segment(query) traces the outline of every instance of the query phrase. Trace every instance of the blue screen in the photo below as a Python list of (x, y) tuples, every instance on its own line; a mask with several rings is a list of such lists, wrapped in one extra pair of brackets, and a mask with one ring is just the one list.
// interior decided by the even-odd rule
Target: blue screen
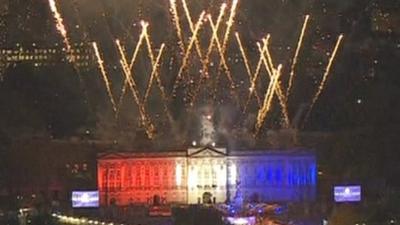
[(335, 202), (357, 202), (361, 201), (361, 186), (335, 186), (334, 189), (334, 196)]
[(99, 192), (97, 191), (73, 191), (72, 194), (72, 207), (75, 208), (85, 208), (98, 207), (99, 205)]

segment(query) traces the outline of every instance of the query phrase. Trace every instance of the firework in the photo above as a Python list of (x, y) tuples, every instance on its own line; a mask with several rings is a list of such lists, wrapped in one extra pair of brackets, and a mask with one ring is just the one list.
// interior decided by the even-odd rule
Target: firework
[[(261, 66), (263, 65), (262, 57), (264, 54), (269, 43), (270, 35), (269, 33), (265, 39), (264, 39), (262, 48), (260, 47), (260, 43), (256, 43), (259, 48), (260, 55), (254, 75), (253, 74), (251, 82), (250, 84), (249, 93), (244, 109), (244, 113), (246, 112), (247, 108), (248, 105), (250, 101), (254, 91), (255, 91), (255, 87), (258, 76), (261, 70)], [(266, 69), (268, 70), (269, 68), (267, 67)], [(268, 71), (269, 73), (271, 72), (269, 71)]]
[[(210, 14), (207, 15), (208, 20), (212, 29), (212, 35), (210, 39), (209, 46), (208, 46), (205, 58), (202, 69), (202, 78), (209, 78), (208, 71), (209, 67), (209, 62), (212, 51), (214, 46), (214, 42), (215, 42), (217, 46), (217, 50), (220, 54), (220, 58), (222, 56), (221, 51), (221, 47), (218, 36), (218, 31), (224, 14), (225, 14), (226, 5), (224, 2), (221, 6), (220, 12), (215, 26), (213, 20)], [(190, 105), (194, 105), (193, 104), (196, 100), (196, 98), (201, 89), (202, 83), (204, 79), (200, 79), (200, 83), (198, 84), (196, 89), (191, 100), (191, 101)], [(229, 70), (223, 57), (224, 62), (223, 64), (226, 71), (230, 71)]]
[(271, 108), (271, 104), (274, 96), (274, 92), (276, 88), (279, 83), (279, 79), (281, 75), (281, 71), (282, 67), (280, 64), (276, 70), (274, 70), (274, 74), (270, 82), (267, 90), (265, 95), (264, 102), (262, 107), (259, 111), (257, 117), (256, 130), (255, 134), (257, 135), (260, 131), (261, 127), (262, 127), (264, 122), (267, 117), (268, 113), (269, 112)]
[(146, 89), (146, 90), (143, 102), (144, 104), (147, 102), (154, 79), (155, 77), (156, 79), (156, 83), (161, 93), (162, 103), (163, 101), (164, 111), (166, 112), (167, 116), (171, 123), (173, 121), (167, 105), (168, 99), (161, 81), (157, 67), (159, 66), (162, 53), (164, 48), (165, 48), (165, 44), (164, 43), (161, 45), (157, 59), (154, 59), (154, 55), (152, 51), (152, 46), (150, 40), (150, 38), (146, 29), (144, 37), (145, 38), (148, 51), (149, 58), (151, 59), (151, 63), (153, 68), (148, 85)]
[[(239, 34), (236, 31), (235, 35), (240, 51), (242, 56), (247, 73), (249, 78), (249, 81), (251, 84), (253, 76), (252, 75), (251, 70), (248, 59), (242, 44)], [(254, 93), (256, 97), (259, 108), (261, 105), (260, 98), (258, 94), (257, 90), (254, 90)]]
[(120, 61), (122, 67), (124, 72), (125, 78), (125, 79), (128, 83), (130, 89), (132, 93), (133, 98), (135, 102), (138, 107), (140, 116), (140, 120), (142, 124), (146, 131), (147, 136), (151, 139), (154, 137), (155, 128), (150, 119), (146, 111), (144, 104), (140, 102), (139, 92), (137, 89), (137, 85), (135, 81), (131, 72), (130, 66), (127, 61), (126, 58), (124, 51), (119, 41), (117, 39), (116, 44), (117, 46), (119, 51), (121, 60)]
[(189, 56), (194, 44), (196, 39), (197, 39), (197, 35), (203, 23), (205, 12), (203, 11), (200, 15), (200, 16), (197, 22), (188, 46), (185, 52), (184, 56), (182, 60), (182, 64), (176, 77), (173, 89), (173, 92), (175, 95), (176, 89), (182, 77), (182, 74), (183, 72), (186, 68), (189, 60)]
[[(208, 70), (209, 60), (211, 54), (214, 46), (214, 42), (219, 42), (218, 33), (222, 19), (225, 13), (226, 7), (227, 6), (224, 2), (221, 6), (219, 15), (216, 22), (215, 29), (213, 29), (212, 34), (209, 45), (207, 49), (207, 53), (206, 53), (204, 66), (202, 69), (203, 72), (204, 70), (204, 74), (208, 77), (207, 70)], [(212, 18), (210, 14), (208, 14), (207, 17), (209, 22), (212, 24), (213, 22)]]
[(100, 71), (102, 75), (103, 80), (105, 84), (107, 93), (109, 97), (110, 101), (112, 105), (113, 110), (115, 114), (116, 116), (117, 114), (117, 108), (115, 102), (114, 97), (111, 90), (111, 84), (107, 75), (107, 73), (104, 66), (104, 62), (101, 56), (96, 42), (93, 42), (92, 44), (95, 54)]
[[(286, 128), (290, 126), (290, 120), (289, 118), (287, 105), (284, 94), (282, 88), (281, 84), (278, 80), (278, 83), (274, 89), (275, 90), (272, 94), (276, 93), (278, 97), (279, 103), (282, 109), (283, 116)], [(267, 69), (269, 76), (271, 80), (273, 79), (273, 75), (274, 67), (267, 43), (266, 39), (263, 40), (265, 47), (266, 45), (266, 50), (267, 60), (264, 55), (264, 54), (261, 55), (263, 63)], [(259, 45), (258, 47), (260, 52), (262, 51), (261, 47)]]
[(176, 0), (170, 0), (170, 10), (172, 15), (173, 21), (174, 25), (175, 23), (175, 27), (177, 34), (178, 40), (178, 44), (180, 48), (181, 52), (181, 54), (184, 54), (185, 50), (184, 42), (182, 34), (182, 32), (180, 24), (179, 16), (176, 3)]
[[(195, 30), (195, 26), (194, 24), (191, 16), (187, 5), (186, 0), (182, 0), (183, 9), (184, 9), (186, 17), (188, 21), (190, 30), (192, 33), (193, 34)], [(203, 58), (199, 41), (196, 34), (194, 40), (195, 48), (200, 60), (203, 64)]]
[(234, 82), (231, 74), (229, 68), (225, 59), (224, 52), (222, 48), (219, 40), (217, 35), (217, 30), (216, 26), (213, 22), (211, 16), (209, 19), (212, 30), (215, 37), (215, 40), (218, 52), (220, 59), (220, 63), (222, 66), (229, 81), (232, 89), (233, 88), (235, 87)]
[(309, 15), (306, 15), (299, 38), (297, 45), (297, 46), (294, 57), (293, 58), (291, 68), (289, 81), (288, 86), (286, 93), (286, 97), (288, 100), (290, 93), (293, 83), (293, 81), (295, 74), (295, 67), (297, 63), (300, 50), (302, 46), (304, 36), (307, 26), (309, 19)]
[(66, 47), (68, 53), (71, 49), (71, 46), (68, 39), (67, 31), (64, 25), (62, 16), (61, 15), (58, 10), (55, 0), (49, 0), (49, 5), (53, 15), (54, 19), (56, 22), (56, 27), (58, 31), (61, 35), (63, 37), (63, 41)]
[[(128, 67), (130, 72), (135, 62), (141, 46), (147, 32), (147, 28), (148, 24), (143, 21), (141, 23), (142, 27), (142, 31), (139, 37), (139, 39), (135, 47), (135, 49), (130, 63)], [(123, 86), (121, 90), (121, 94), (119, 100), (118, 107), (118, 111), (122, 104), (124, 96), (125, 96), (126, 90), (129, 84), (127, 79), (125, 79), (124, 82)], [(125, 54), (122, 47), (117, 39), (116, 44), (120, 46), (118, 48), (120, 52), (120, 56), (122, 54), (125, 56)]]
[[(158, 68), (160, 64), (161, 54), (162, 56), (163, 51), (165, 46), (164, 43), (163, 43), (160, 48), (157, 58), (156, 57), (155, 61), (152, 61), (153, 66), (152, 67), (152, 71), (148, 85), (146, 89), (145, 96), (143, 102), (146, 103), (152, 86), (153, 81), (155, 77), (158, 77)], [(151, 52), (152, 57), (153, 59), (153, 55)], [(157, 84), (160, 85), (162, 84)]]
[(227, 27), (223, 40), (222, 50), (223, 54), (225, 54), (226, 48), (228, 41), (230, 35), (231, 29), (234, 23), (234, 19), (236, 15), (236, 10), (238, 2), (238, 0), (233, 0), (228, 21), (227, 22)]
[(331, 67), (333, 63), (336, 56), (338, 50), (340, 46), (343, 39), (343, 35), (340, 35), (338, 38), (333, 51), (330, 58), (326, 68), (321, 82), (318, 88), (316, 93), (313, 98), (310, 106), (305, 118), (304, 122), (306, 122), (307, 121), (309, 116), (310, 116), (311, 111), (322, 92), (325, 87), (327, 80), (328, 77), (330, 73)]

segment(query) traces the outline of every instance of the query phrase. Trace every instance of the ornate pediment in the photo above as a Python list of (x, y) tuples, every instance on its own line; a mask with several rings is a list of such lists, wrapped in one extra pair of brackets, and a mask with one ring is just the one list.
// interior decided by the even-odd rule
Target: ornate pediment
[(208, 147), (193, 148), (189, 148), (188, 151), (188, 156), (191, 157), (221, 157), (226, 156), (227, 153), (226, 148), (215, 148), (207, 146)]

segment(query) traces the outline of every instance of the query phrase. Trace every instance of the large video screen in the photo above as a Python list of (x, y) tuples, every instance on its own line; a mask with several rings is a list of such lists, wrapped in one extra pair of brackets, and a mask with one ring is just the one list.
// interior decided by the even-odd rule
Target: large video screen
[(354, 186), (335, 186), (334, 189), (334, 198), (335, 202), (357, 202), (361, 201), (361, 186), (357, 185), (352, 185)]
[(97, 191), (73, 191), (72, 194), (72, 207), (75, 208), (89, 208), (98, 207), (99, 205), (99, 192)]

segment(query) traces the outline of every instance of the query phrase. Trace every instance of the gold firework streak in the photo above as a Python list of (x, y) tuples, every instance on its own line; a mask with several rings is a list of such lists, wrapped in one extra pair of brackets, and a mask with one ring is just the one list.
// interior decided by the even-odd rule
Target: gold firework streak
[(62, 16), (61, 15), (58, 10), (55, 0), (49, 0), (49, 5), (52, 12), (54, 18), (56, 22), (56, 28), (63, 38), (63, 39), (65, 46), (66, 44), (67, 52), (70, 52), (71, 48), (71, 46), (68, 39), (67, 31), (64, 25)]
[(203, 23), (205, 12), (203, 11), (200, 15), (200, 16), (195, 26), (195, 29), (193, 33), (188, 46), (186, 50), (183, 58), (181, 67), (180, 68), (176, 78), (175, 81), (172, 93), (175, 94), (176, 90), (177, 87), (182, 77), (182, 74), (184, 70), (187, 66), (188, 60), (189, 60), (189, 56), (194, 44), (197, 37), (197, 35)]
[(322, 92), (325, 87), (327, 80), (329, 76), (330, 72), (332, 66), (338, 50), (340, 46), (343, 39), (343, 35), (340, 35), (338, 38), (333, 51), (330, 58), (324, 73), (323, 78), (314, 97), (313, 98), (311, 104), (307, 113), (305, 117), (304, 123), (307, 121), (309, 116), (315, 104)]
[[(282, 109), (282, 111), (284, 118), (285, 126), (288, 127), (290, 126), (290, 122), (286, 100), (282, 89), (281, 83), (278, 80), (278, 84), (277, 83), (276, 87), (274, 90), (276, 91), (271, 94), (277, 93), (276, 94), (278, 97), (279, 103)], [(265, 58), (264, 54), (262, 55), (261, 56), (264, 64), (267, 69), (270, 78), (272, 81), (273, 75), (274, 74), (269, 71), (274, 71), (274, 67), (269, 49), (267, 45), (266, 45), (267, 41), (265, 38), (263, 41), (266, 46), (266, 53), (268, 60)], [(261, 47), (259, 45), (258, 47), (260, 52), (262, 51)], [(270, 67), (269, 69), (267, 68)]]
[(309, 15), (306, 15), (298, 42), (294, 57), (293, 58), (291, 68), (289, 81), (288, 86), (286, 92), (286, 99), (288, 99), (290, 94), (291, 89), (293, 84), (293, 80), (295, 75), (295, 69), (297, 62), (299, 53), (302, 46), (303, 40), (307, 26), (309, 19)]
[(147, 136), (151, 139), (154, 137), (155, 128), (150, 119), (146, 111), (145, 106), (141, 103), (138, 90), (137, 89), (137, 85), (133, 77), (127, 61), (125, 56), (124, 51), (119, 41), (117, 39), (116, 43), (120, 54), (121, 59), (120, 62), (124, 72), (125, 78), (128, 83), (130, 89), (135, 102), (138, 107), (141, 120), (140, 120), (142, 124), (146, 131)]
[[(157, 82), (157, 85), (161, 93), (161, 97), (163, 101), (164, 111), (165, 111), (170, 122), (172, 123), (173, 121), (172, 117), (167, 105), (168, 99), (161, 81), (157, 67), (159, 66), (159, 60), (161, 59), (155, 60), (154, 58), (154, 54), (153, 54), (151, 41), (146, 29), (144, 34), (144, 38), (146, 42), (149, 58), (151, 59), (151, 63), (153, 68), (152, 74), (149, 81), (148, 86), (147, 86), (143, 102), (144, 105), (146, 103), (155, 77)], [(159, 54), (160, 54), (159, 57), (161, 57), (162, 52), (163, 48), (164, 50), (165, 44), (162, 44)]]
[(257, 136), (263, 124), (266, 119), (269, 112), (271, 108), (271, 104), (274, 96), (274, 92), (279, 82), (279, 79), (281, 75), (281, 71), (282, 67), (280, 64), (276, 70), (274, 70), (274, 74), (269, 84), (267, 91), (265, 95), (264, 102), (262, 108), (259, 110), (257, 118), (257, 122), (255, 128), (256, 129), (255, 134)]
[[(135, 62), (141, 46), (147, 32), (147, 28), (148, 24), (143, 21), (141, 23), (142, 27), (142, 31), (139, 38), (138, 42), (135, 47), (135, 48), (131, 61), (129, 65), (129, 71), (131, 71), (133, 66)], [(127, 87), (128, 87), (128, 80), (125, 79), (124, 82), (119, 100), (118, 107), (118, 113), (123, 101), (123, 99), (125, 95)], [(122, 54), (125, 56), (125, 54), (122, 47), (119, 42), (119, 40), (116, 40), (116, 44), (120, 46), (120, 47), (117, 48), (122, 50), (123, 51), (119, 53)]]
[[(214, 38), (216, 38), (215, 40), (218, 51), (218, 53), (220, 57), (221, 64), (223, 67), (230, 82), (231, 86), (231, 88), (234, 88), (234, 82), (228, 66), (223, 53), (223, 49), (222, 48), (219, 40), (217, 36)], [(212, 20), (211, 16), (210, 19), (210, 25), (212, 29), (213, 33), (213, 34), (217, 32), (216, 29), (216, 27)]]
[[(194, 24), (191, 16), (187, 5), (186, 0), (182, 0), (183, 9), (184, 9), (186, 17), (188, 21), (190, 30), (193, 34), (195, 30), (195, 26)], [(201, 62), (204, 63), (203, 60), (201, 49), (197, 35), (196, 35), (194, 40), (196, 51), (198, 55)]]
[[(260, 53), (260, 57), (254, 74), (252, 77), (252, 79), (249, 90), (249, 94), (243, 112), (245, 113), (254, 91), (255, 91), (255, 86), (261, 69), (262, 63), (262, 57), (264, 54), (266, 50), (269, 43), (270, 35), (269, 33), (263, 42), (263, 46), (261, 51), (259, 51)], [(259, 47), (260, 50), (260, 43), (256, 43)], [(270, 67), (266, 68), (268, 70), (269, 68)], [(269, 70), (268, 72), (270, 72)]]
[(111, 84), (108, 78), (107, 73), (104, 66), (104, 62), (101, 56), (96, 42), (93, 42), (92, 44), (95, 54), (100, 71), (102, 75), (102, 77), (106, 87), (107, 93), (110, 99), (114, 113), (117, 115), (117, 108), (115, 102), (114, 97), (111, 90)]
[[(242, 42), (238, 33), (237, 31), (235, 34), (235, 35), (237, 42), (239, 46), (240, 51), (243, 59), (246, 70), (249, 78), (249, 82), (251, 83), (252, 81), (253, 75), (252, 77), (251, 69), (249, 63), (248, 58), (242, 44)], [(256, 97), (259, 107), (261, 107), (261, 101), (257, 91), (258, 90), (254, 90), (254, 93)]]
[[(215, 28), (212, 32), (212, 36), (208, 47), (207, 52), (205, 59), (205, 63), (204, 63), (202, 71), (204, 71), (204, 74), (208, 77), (207, 71), (211, 53), (212, 53), (214, 42), (218, 41), (218, 31), (223, 17), (225, 13), (226, 7), (227, 6), (224, 2), (221, 6), (220, 12), (216, 23)], [(212, 15), (207, 15), (208, 19), (210, 23), (213, 23), (211, 16)]]
[[(143, 102), (144, 103), (146, 103), (152, 87), (152, 82), (153, 84), (154, 77), (156, 77), (158, 73), (159, 62), (165, 46), (164, 43), (163, 43), (160, 48), (158, 55), (155, 61), (152, 60), (152, 71), (148, 85), (145, 92), (145, 96)], [(151, 55), (153, 55), (152, 52)]]
[[(221, 6), (220, 12), (215, 27), (212, 32), (212, 36), (210, 40), (209, 47), (208, 45), (207, 51), (203, 65), (202, 72), (202, 79), (200, 79), (200, 83), (198, 84), (196, 89), (191, 100), (191, 101), (190, 105), (194, 105), (193, 103), (195, 102), (198, 94), (199, 94), (202, 84), (203, 80), (209, 78), (208, 71), (209, 67), (208, 67), (210, 59), (210, 56), (212, 52), (214, 44), (214, 42), (219, 42), (218, 37), (218, 31), (224, 14), (225, 14), (226, 5), (224, 2)], [(213, 23), (211, 16), (211, 15), (207, 15), (208, 20), (212, 25)]]
[(227, 28), (224, 36), (222, 48), (223, 54), (225, 54), (227, 44), (231, 30), (232, 27), (234, 23), (234, 19), (236, 15), (236, 10), (238, 2), (238, 0), (233, 0), (232, 6), (231, 7), (230, 14), (229, 18), (227, 22)]
[(173, 19), (173, 23), (175, 24), (175, 28), (177, 33), (178, 40), (178, 44), (180, 48), (181, 52), (181, 54), (184, 54), (185, 50), (184, 42), (182, 34), (181, 26), (180, 25), (179, 16), (176, 3), (176, 0), (170, 0), (170, 9)]

